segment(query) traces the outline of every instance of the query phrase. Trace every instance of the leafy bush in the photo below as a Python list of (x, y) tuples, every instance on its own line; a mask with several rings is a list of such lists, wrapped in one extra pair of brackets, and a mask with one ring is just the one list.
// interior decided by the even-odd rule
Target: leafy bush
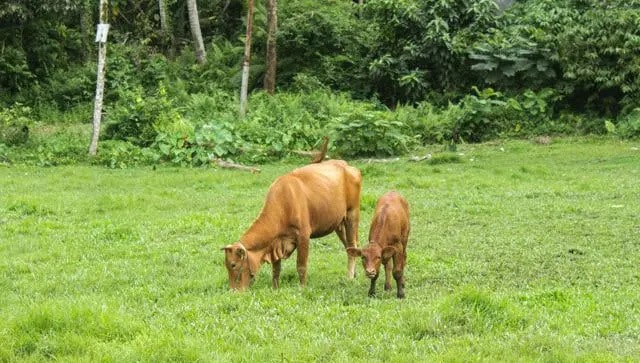
[(534, 134), (543, 131), (549, 131), (549, 124), (554, 113), (554, 104), (559, 98), (552, 89), (544, 89), (537, 93), (529, 90), (515, 97), (507, 97), (502, 93), (489, 88), (481, 91), (474, 87), (475, 95), (468, 95), (460, 103), (460, 112), (456, 114), (456, 118), (452, 136), (454, 140), (463, 140), (469, 142), (476, 142), (483, 141), (501, 136), (521, 136)]
[(469, 58), (475, 63), (471, 66), (472, 70), (480, 72), (482, 81), (489, 85), (498, 85), (504, 89), (519, 89), (524, 85), (537, 88), (551, 84), (557, 77), (552, 58), (553, 54), (551, 50), (539, 45), (535, 41), (525, 38), (518, 34), (510, 35), (494, 32), (494, 35), (487, 36), (486, 40), (476, 43), (469, 51)]
[(29, 163), (34, 163), (39, 166), (51, 166), (75, 164), (87, 160), (87, 139), (79, 139), (77, 135), (73, 135), (62, 133), (52, 135), (49, 140), (39, 142), (35, 148), (35, 152), (25, 155)]
[(632, 112), (625, 116), (620, 122), (617, 127), (618, 133), (621, 137), (628, 138), (636, 138), (640, 137), (640, 108), (635, 108)]
[(139, 87), (128, 93), (107, 115), (106, 126), (103, 135), (105, 139), (124, 140), (140, 146), (150, 146), (160, 132), (190, 134), (193, 130), (193, 126), (182, 118), (168, 96), (164, 87), (161, 83), (156, 93), (150, 96), (145, 95), (143, 90)]
[[(302, 73), (316, 78), (322, 83), (334, 89), (347, 91), (362, 95), (370, 94), (370, 88), (365, 76), (366, 64), (362, 60), (366, 53), (367, 23), (356, 17), (357, 12), (350, 2), (342, 1), (325, 2), (312, 0), (288, 0), (279, 4), (278, 25), (278, 83), (286, 87), (293, 83), (297, 74)], [(256, 48), (257, 54), (264, 54), (263, 50)], [(258, 48), (264, 43), (257, 43)]]
[(518, 1), (505, 14), (504, 25), (476, 44), (471, 56), (475, 61), (474, 69), (484, 71), (489, 81), (500, 85), (503, 90), (509, 87), (519, 89), (521, 84), (526, 84), (530, 87), (552, 87), (564, 97), (567, 106), (580, 113), (592, 112), (602, 116), (613, 116), (637, 106), (640, 93), (640, 68), (637, 63), (640, 52), (640, 19), (637, 15), (640, 5), (637, 1), (561, 0)]
[(93, 98), (95, 90), (95, 71), (95, 65), (88, 63), (69, 70), (62, 70), (54, 72), (52, 76), (47, 81), (47, 83), (39, 87), (37, 98), (40, 105), (52, 103), (60, 110), (65, 111), (69, 110), (78, 105), (85, 103)]
[(386, 156), (403, 154), (416, 144), (416, 138), (409, 135), (410, 131), (405, 124), (395, 119), (393, 114), (389, 112), (377, 111), (361, 107), (337, 117), (333, 120), (331, 138), (338, 153), (347, 157), (360, 156)]
[(251, 144), (264, 146), (266, 149), (264, 153), (264, 157), (283, 157), (287, 151), (298, 149), (307, 149), (314, 145), (328, 132), (327, 125), (330, 116), (334, 112), (329, 108), (335, 106), (338, 98), (332, 98), (319, 92), (308, 94), (297, 94), (283, 93), (272, 97), (264, 93), (253, 94), (251, 109), (247, 117), (239, 122), (237, 131), (242, 139)]
[(92, 163), (105, 166), (114, 169), (122, 169), (133, 166), (150, 163), (153, 161), (153, 155), (138, 147), (126, 141), (112, 140), (106, 140), (101, 142), (97, 156), (91, 159)]
[(35, 78), (34, 74), (30, 71), (27, 60), (27, 55), (21, 48), (15, 47), (3, 47), (3, 51), (0, 54), (0, 91), (9, 92), (15, 92), (19, 91), (32, 83)]
[(425, 144), (431, 144), (448, 142), (453, 139), (453, 133), (456, 120), (461, 117), (461, 109), (459, 105), (455, 104), (450, 104), (445, 108), (438, 108), (427, 102), (422, 102), (414, 107), (408, 106), (398, 107), (396, 110), (398, 120), (409, 127), (412, 131), (419, 139), (420, 143)]
[(238, 145), (239, 141), (238, 137), (233, 132), (234, 126), (229, 123), (216, 123), (202, 126), (193, 133), (187, 135), (179, 133), (161, 133), (157, 136), (152, 148), (157, 151), (156, 156), (156, 160), (184, 166), (188, 165), (197, 166), (205, 165), (209, 164), (212, 158), (229, 158), (238, 155), (240, 149)]
[(25, 144), (29, 137), (29, 127), (32, 125), (31, 116), (32, 111), (30, 107), (24, 106), (20, 104), (16, 104), (8, 109), (0, 109), (0, 142), (10, 146)]
[(434, 0), (418, 1), (371, 0), (366, 2), (363, 18), (371, 24), (366, 31), (368, 48), (365, 54), (365, 61), (368, 66), (368, 75), (374, 86), (374, 90), (388, 106), (394, 106), (398, 103), (423, 101), (430, 90), (440, 91), (466, 89), (469, 83), (466, 60), (466, 48), (479, 36), (495, 25), (498, 8), (494, 0)]

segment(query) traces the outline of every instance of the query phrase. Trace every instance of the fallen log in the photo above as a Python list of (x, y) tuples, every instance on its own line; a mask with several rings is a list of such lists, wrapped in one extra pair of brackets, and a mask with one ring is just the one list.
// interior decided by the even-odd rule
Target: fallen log
[(246, 171), (253, 173), (260, 173), (261, 171), (259, 168), (248, 166), (243, 165), (230, 162), (220, 159), (216, 158), (212, 158), (211, 161), (216, 165), (222, 168), (239, 170)]
[(397, 162), (401, 160), (400, 158), (390, 158), (380, 159), (370, 158), (368, 159), (363, 159), (357, 160), (358, 162), (367, 163), (388, 163)]

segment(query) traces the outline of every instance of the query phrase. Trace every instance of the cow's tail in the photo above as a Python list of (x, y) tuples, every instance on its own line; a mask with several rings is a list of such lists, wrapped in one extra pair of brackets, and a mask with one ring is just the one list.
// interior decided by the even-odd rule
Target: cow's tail
[(328, 147), (329, 138), (325, 135), (323, 138), (323, 143), (319, 152), (316, 153), (310, 163), (312, 164), (315, 163), (319, 163), (323, 161), (326, 155), (326, 154)]

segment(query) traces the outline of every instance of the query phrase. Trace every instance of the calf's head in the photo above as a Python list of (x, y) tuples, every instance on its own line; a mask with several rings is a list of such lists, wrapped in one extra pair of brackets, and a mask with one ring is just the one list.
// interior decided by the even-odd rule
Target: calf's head
[(228, 245), (222, 248), (225, 254), (225, 266), (228, 272), (230, 288), (236, 290), (245, 290), (250, 284), (252, 282), (253, 276), (250, 266), (248, 253), (246, 249), (240, 242)]
[(381, 247), (380, 245), (374, 242), (370, 242), (366, 247), (361, 249), (353, 247), (346, 248), (347, 254), (352, 257), (361, 257), (366, 276), (371, 279), (377, 277), (381, 263), (386, 263), (396, 252), (396, 248), (392, 246)]

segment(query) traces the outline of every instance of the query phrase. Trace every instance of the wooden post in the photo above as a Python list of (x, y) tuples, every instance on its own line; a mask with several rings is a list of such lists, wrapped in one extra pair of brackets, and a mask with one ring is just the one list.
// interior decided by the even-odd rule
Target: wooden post
[(108, 0), (100, 0), (100, 7), (99, 11), (100, 15), (100, 23), (99, 23), (96, 35), (96, 42), (98, 42), (98, 56), (97, 79), (93, 119), (93, 129), (91, 142), (89, 148), (89, 155), (95, 155), (97, 152), (101, 121), (104, 89), (107, 42), (107, 36), (109, 27), (108, 20)]
[(251, 37), (252, 33), (253, 22), (254, 4), (254, 0), (248, 0), (248, 5), (246, 34), (245, 45), (242, 69), (242, 79), (240, 97), (240, 117), (244, 117), (246, 113), (248, 88), (248, 83), (250, 64)]

